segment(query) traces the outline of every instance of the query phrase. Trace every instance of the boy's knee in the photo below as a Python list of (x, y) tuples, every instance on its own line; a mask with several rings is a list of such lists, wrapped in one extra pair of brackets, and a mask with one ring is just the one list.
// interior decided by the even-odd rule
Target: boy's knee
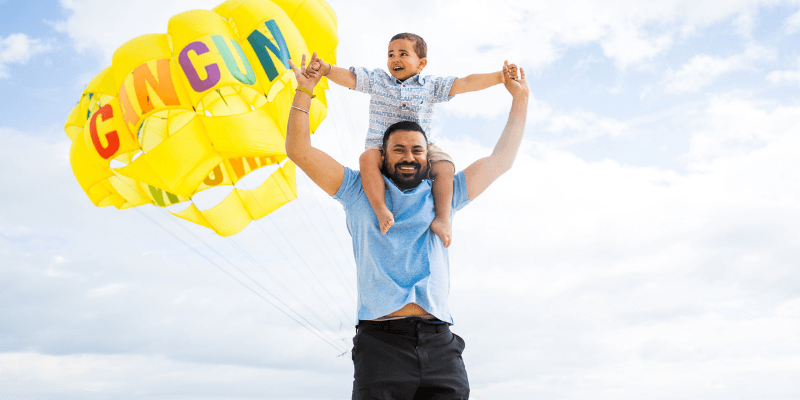
[(366, 163), (372, 164), (381, 162), (382, 151), (375, 149), (367, 149), (360, 155), (359, 160), (360, 164), (362, 165)]
[(455, 168), (454, 164), (448, 161), (439, 161), (432, 164), (431, 169), (431, 178), (436, 179), (439, 175), (446, 176), (451, 176), (455, 174)]

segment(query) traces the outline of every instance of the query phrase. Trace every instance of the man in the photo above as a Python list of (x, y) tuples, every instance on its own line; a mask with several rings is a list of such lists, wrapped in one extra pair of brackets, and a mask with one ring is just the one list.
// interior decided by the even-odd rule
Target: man
[[(448, 330), (452, 320), (447, 301), (449, 290), (449, 268), (447, 251), (439, 238), (430, 232), (429, 226), (435, 215), (430, 181), (426, 179), (428, 170), (426, 137), (420, 126), (412, 122), (400, 122), (386, 130), (383, 147), (387, 204), (395, 214), (395, 223), (389, 233), (381, 234), (375, 215), (361, 185), (360, 174), (343, 166), (323, 152), (311, 146), (308, 115), (313, 89), (322, 76), (318, 71), (307, 69), (304, 55), (299, 69), (290, 61), (299, 85), (289, 117), (286, 142), (287, 155), (321, 188), (342, 203), (347, 216), (347, 225), (352, 237), (358, 272), (358, 325), (353, 347), (354, 375), (353, 399), (468, 399), (469, 386), (462, 356), (465, 341)], [(511, 168), (521, 143), (527, 111), (528, 88), (523, 69), (518, 80), (511, 79), (507, 63), (503, 68), (503, 82), (513, 99), (508, 122), (491, 155), (478, 160), (454, 176), (452, 210), (453, 214), (479, 195), (502, 174)], [(314, 53), (308, 65), (314, 65), (317, 57)]]

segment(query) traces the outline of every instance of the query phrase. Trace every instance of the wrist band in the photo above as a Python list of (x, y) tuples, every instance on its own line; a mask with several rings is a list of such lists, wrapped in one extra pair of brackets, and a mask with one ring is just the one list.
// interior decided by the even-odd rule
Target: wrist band
[(295, 106), (291, 106), (291, 108), (296, 109), (310, 115), (308, 111), (301, 108)]
[(329, 69), (328, 73), (327, 73), (322, 76), (326, 76), (327, 77), (332, 71), (333, 65), (331, 64), (329, 64)]
[(309, 95), (312, 99), (316, 97), (311, 91), (302, 87), (298, 86), (299, 87), (295, 90), (298, 91), (300, 91)]

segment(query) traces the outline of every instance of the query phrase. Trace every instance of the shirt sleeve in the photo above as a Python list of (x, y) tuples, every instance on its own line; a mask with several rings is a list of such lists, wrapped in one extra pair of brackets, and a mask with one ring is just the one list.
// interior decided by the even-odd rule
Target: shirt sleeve
[(465, 173), (463, 170), (454, 175), (453, 197), (452, 204), (452, 210), (456, 212), (471, 202), (468, 197), (467, 188), (465, 177)]
[(346, 207), (357, 199), (363, 192), (360, 176), (360, 172), (351, 169), (345, 166), (345, 174), (341, 185), (337, 192), (332, 197)]
[(449, 77), (428, 77), (433, 80), (433, 92), (431, 98), (431, 102), (436, 103), (446, 102), (456, 96), (449, 96), (449, 93), (454, 82), (457, 78), (453, 76)]
[(354, 90), (365, 93), (371, 94), (373, 83), (373, 75), (370, 71), (365, 68), (361, 67), (351, 67), (348, 69), (356, 75), (356, 86)]

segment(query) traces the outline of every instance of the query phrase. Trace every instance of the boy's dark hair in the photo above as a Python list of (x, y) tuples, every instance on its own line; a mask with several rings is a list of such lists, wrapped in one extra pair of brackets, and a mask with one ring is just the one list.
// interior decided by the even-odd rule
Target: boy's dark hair
[(414, 43), (414, 50), (416, 54), (419, 58), (426, 58), (427, 52), (427, 47), (426, 43), (423, 38), (418, 35), (411, 33), (401, 33), (396, 35), (391, 38), (390, 43), (395, 40), (401, 39), (405, 39), (410, 41)]
[(383, 144), (384, 150), (391, 134), (398, 130), (411, 131), (416, 131), (422, 133), (427, 143), (427, 138), (426, 134), (421, 126), (417, 122), (409, 121), (400, 121), (393, 124), (385, 131), (383, 138)]

